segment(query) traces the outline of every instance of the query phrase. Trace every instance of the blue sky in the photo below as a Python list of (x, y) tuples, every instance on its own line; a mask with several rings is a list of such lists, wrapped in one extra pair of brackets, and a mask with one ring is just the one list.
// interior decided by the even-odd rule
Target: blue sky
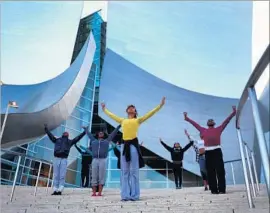
[(1, 79), (4, 83), (21, 84), (29, 84), (41, 82), (49, 79), (63, 72), (69, 66), (71, 58), (80, 17), (83, 5), (82, 2), (23, 2), (16, 1), (12, 2), (1, 2)]
[[(108, 15), (107, 46), (147, 71), (178, 86), (203, 93), (229, 97), (239, 97), (246, 82), (251, 72), (251, 40), (252, 2), (196, 2), (192, 1), (182, 2), (153, 2), (147, 1), (139, 2), (131, 1), (127, 2), (113, 1), (108, 3)], [(1, 2), (1, 78), (5, 83), (22, 84), (37, 83), (52, 78), (65, 70), (69, 65), (75, 40), (76, 33), (83, 6), (82, 1), (71, 2)], [(94, 2), (86, 4), (88, 9), (96, 10), (100, 3)]]
[(209, 1), (200, 2), (190, 1), (155, 2), (149, 1), (139, 2), (131, 1), (127, 2), (117, 1), (111, 1), (108, 5), (108, 47), (115, 51), (147, 71), (167, 81), (184, 88), (208, 94), (229, 97), (239, 97), (244, 87), (251, 72), (251, 50), (252, 2), (237, 2), (233, 1), (229, 2)]

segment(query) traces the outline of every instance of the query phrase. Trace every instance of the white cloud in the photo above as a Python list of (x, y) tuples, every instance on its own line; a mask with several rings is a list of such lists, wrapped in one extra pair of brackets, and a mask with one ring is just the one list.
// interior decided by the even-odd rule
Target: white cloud
[(107, 11), (108, 1), (84, 1), (84, 5), (81, 18), (83, 18), (99, 10), (101, 10), (101, 16), (105, 22), (106, 20), (107, 22)]

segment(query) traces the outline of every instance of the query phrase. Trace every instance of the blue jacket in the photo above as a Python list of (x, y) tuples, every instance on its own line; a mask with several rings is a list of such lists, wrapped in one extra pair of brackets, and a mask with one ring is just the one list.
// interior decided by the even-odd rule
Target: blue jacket
[(93, 158), (107, 158), (109, 149), (109, 145), (110, 143), (116, 135), (119, 130), (121, 126), (119, 125), (107, 138), (103, 139), (96, 139), (87, 129), (86, 132), (87, 134), (90, 139), (90, 146), (89, 148), (92, 153)]
[(60, 158), (67, 158), (69, 154), (70, 150), (70, 148), (80, 140), (86, 133), (85, 131), (73, 139), (72, 140), (67, 137), (63, 136), (59, 138), (57, 138), (49, 131), (47, 127), (45, 127), (45, 131), (48, 136), (53, 143), (55, 144), (54, 149), (54, 156)]

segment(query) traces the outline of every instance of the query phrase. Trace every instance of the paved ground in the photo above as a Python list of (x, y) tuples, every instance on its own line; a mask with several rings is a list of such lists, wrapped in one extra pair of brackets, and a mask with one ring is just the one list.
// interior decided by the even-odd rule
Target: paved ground
[(50, 196), (51, 191), (46, 195), (46, 188), (38, 188), (36, 197), (34, 197), (34, 188), (30, 187), (17, 187), (15, 192), (13, 201), (9, 202), (11, 187), (5, 186), (1, 186), (1, 213), (84, 213), (88, 212), (107, 213), (137, 213), (156, 212), (161, 213), (165, 212), (172, 213), (249, 213), (269, 213), (269, 201), (264, 187), (254, 202), (256, 207), (255, 209), (248, 209), (246, 194), (243, 186), (238, 186), (228, 187), (228, 193), (225, 195), (212, 195), (208, 192), (204, 192), (202, 188), (185, 188), (180, 190), (168, 189), (156, 189), (142, 190), (141, 195), (141, 200), (136, 202), (120, 202), (119, 190), (105, 189), (103, 197), (91, 197), (89, 189), (66, 189), (62, 196)]

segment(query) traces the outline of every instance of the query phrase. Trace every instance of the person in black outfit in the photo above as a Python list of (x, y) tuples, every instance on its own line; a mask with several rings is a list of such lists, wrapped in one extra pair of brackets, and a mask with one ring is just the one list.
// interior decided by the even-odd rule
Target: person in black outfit
[(181, 189), (182, 187), (182, 173), (183, 165), (182, 160), (183, 162), (184, 152), (186, 151), (193, 145), (193, 141), (192, 141), (183, 148), (182, 148), (178, 142), (173, 144), (175, 145), (172, 147), (169, 146), (162, 141), (162, 139), (160, 139), (161, 144), (171, 153), (171, 157), (173, 162), (173, 169), (175, 180), (176, 189)]
[(90, 166), (92, 162), (92, 155), (89, 153), (85, 151), (84, 151), (77, 146), (77, 144), (75, 144), (75, 147), (82, 156), (81, 167), (81, 186), (84, 187), (89, 187), (89, 176)]

